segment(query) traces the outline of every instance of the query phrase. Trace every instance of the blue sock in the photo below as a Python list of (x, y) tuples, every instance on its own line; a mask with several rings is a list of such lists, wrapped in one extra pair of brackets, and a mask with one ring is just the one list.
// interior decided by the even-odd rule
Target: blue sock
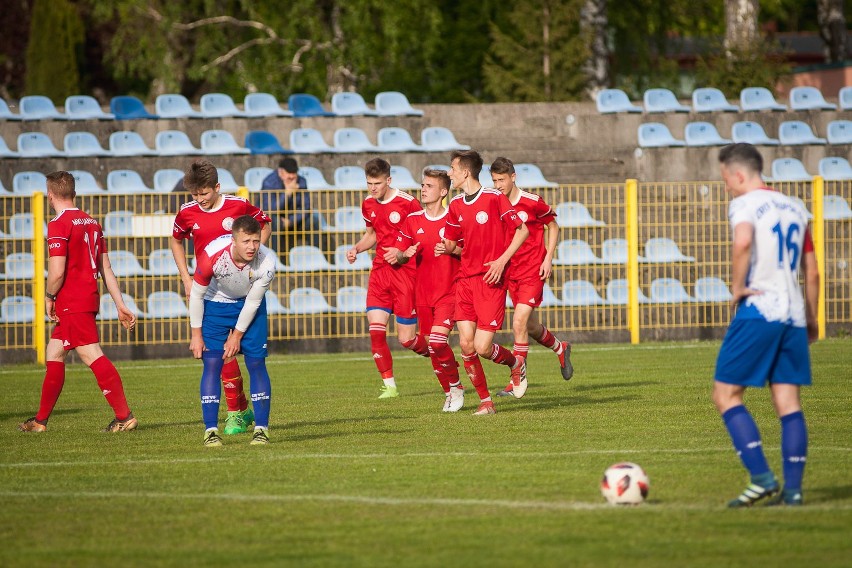
[(781, 439), (784, 479), (784, 487), (785, 493), (797, 493), (801, 491), (802, 480), (806, 461), (808, 437), (803, 411), (798, 411), (781, 417)]
[(218, 427), (218, 419), (221, 391), (220, 375), (224, 362), (222, 358), (224, 351), (206, 351), (202, 353), (203, 371), (200, 384), (200, 389), (201, 407), (203, 420), (207, 429)]
[(268, 428), (271, 403), (271, 383), (264, 358), (257, 358), (246, 356), (244, 358), (246, 367), (250, 377), (250, 388), (252, 405), (255, 417), (255, 425), (261, 427)]
[(739, 405), (728, 410), (722, 416), (737, 453), (743, 464), (749, 472), (753, 482), (761, 485), (756, 478), (760, 478), (761, 481), (768, 479), (764, 474), (771, 474), (767, 461), (763, 452), (761, 438), (756, 424), (745, 406)]

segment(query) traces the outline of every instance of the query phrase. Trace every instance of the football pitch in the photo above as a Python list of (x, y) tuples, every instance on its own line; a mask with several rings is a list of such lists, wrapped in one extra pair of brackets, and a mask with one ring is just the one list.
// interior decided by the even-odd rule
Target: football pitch
[[(426, 360), (395, 350), (399, 399), (378, 400), (380, 381), (369, 353), (275, 356), (268, 359), (273, 391), (270, 446), (249, 446), (249, 434), (225, 437), (224, 448), (203, 448), (198, 391), (201, 363), (190, 359), (117, 362), (139, 430), (123, 434), (98, 433), (113, 417), (90, 372), (80, 363), (69, 364), (65, 388), (45, 434), (23, 434), (14, 427), (36, 411), (44, 371), (33, 365), (0, 368), (3, 395), (0, 418), (0, 565), (9, 566), (490, 566), (849, 566), (852, 561), (852, 483), (846, 476), (852, 469), (852, 339), (821, 341), (812, 347), (814, 386), (804, 390), (803, 405), (811, 436), (802, 507), (727, 510), (724, 505), (744, 488), (748, 480), (709, 397), (718, 342), (574, 346), (575, 379), (562, 381), (555, 354), (534, 348), (529, 357), (530, 388), (523, 400), (496, 398), (497, 415), (475, 418), (476, 396), (466, 377), (467, 404), (459, 414), (442, 413), (443, 396)], [(602, 499), (598, 484), (606, 467), (621, 460), (642, 464), (652, 481), (648, 501), (639, 507), (612, 507)], [(750, 391), (746, 401), (760, 426), (769, 463), (780, 474), (779, 426), (766, 389)], [(507, 371), (485, 361), (492, 393), (506, 385)]]

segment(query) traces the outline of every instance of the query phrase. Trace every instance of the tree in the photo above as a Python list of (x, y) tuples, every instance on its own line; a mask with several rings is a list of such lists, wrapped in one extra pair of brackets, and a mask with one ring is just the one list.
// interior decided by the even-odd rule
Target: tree
[(759, 40), (758, 23), (759, 4), (758, 0), (725, 0), (725, 38), (724, 45), (726, 50), (737, 50), (742, 51)]
[(35, 0), (32, 11), (30, 33), (26, 54), (26, 92), (30, 94), (39, 94), (51, 98), (54, 102), (63, 100), (68, 96), (80, 93), (80, 83), (79, 60), (84, 36), (83, 25), (76, 7), (67, 0)]
[(846, 57), (846, 23), (844, 13), (844, 0), (817, 0), (819, 33), (826, 45), (826, 62), (843, 62)]
[(590, 39), (589, 56), (584, 66), (584, 71), (588, 79), (587, 88), (593, 98), (599, 91), (610, 86), (609, 55), (609, 48), (607, 44), (607, 30), (608, 26), (607, 11), (607, 0), (586, 0), (583, 4), (580, 15), (581, 19), (581, 27)]

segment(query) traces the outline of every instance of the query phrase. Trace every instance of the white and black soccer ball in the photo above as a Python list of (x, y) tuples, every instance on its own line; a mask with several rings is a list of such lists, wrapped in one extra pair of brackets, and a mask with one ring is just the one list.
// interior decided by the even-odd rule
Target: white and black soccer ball
[(649, 478), (643, 469), (638, 464), (627, 462), (621, 462), (613, 465), (606, 469), (601, 484), (601, 493), (611, 505), (639, 505), (647, 498), (650, 484)]

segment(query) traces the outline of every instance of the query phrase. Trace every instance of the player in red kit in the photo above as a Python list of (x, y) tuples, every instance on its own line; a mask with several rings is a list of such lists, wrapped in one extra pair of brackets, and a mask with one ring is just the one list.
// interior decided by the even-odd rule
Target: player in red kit
[(366, 305), (373, 357), (383, 382), (380, 400), (399, 396), (393, 372), (392, 358), (386, 335), (386, 329), (391, 313), (396, 315), (398, 338), (403, 346), (423, 356), (428, 356), (428, 345), (425, 338), (416, 334), (417, 317), (414, 302), (414, 265), (398, 265), (394, 249), (399, 229), (410, 213), (421, 210), (419, 202), (412, 196), (391, 187), (390, 165), (385, 159), (375, 158), (364, 164), (369, 194), (362, 204), (362, 212), (367, 228), (363, 236), (347, 253), (347, 261), (354, 263), (358, 254), (376, 246), (376, 253), (370, 275)]
[(50, 415), (63, 389), (65, 378), (65, 362), (68, 351), (75, 350), (83, 363), (91, 369), (104, 396), (114, 411), (115, 417), (103, 431), (116, 432), (134, 430), (138, 424), (127, 403), (120, 375), (101, 349), (95, 317), (99, 310), (99, 276), (103, 278), (106, 287), (117, 308), (119, 319), (125, 329), (134, 330), (136, 316), (125, 305), (118, 282), (111, 267), (101, 226), (97, 221), (75, 206), (75, 179), (69, 172), (59, 171), (47, 175), (47, 201), (57, 215), (48, 223), (48, 272), (45, 290), (47, 315), (55, 324), (46, 348), (46, 370), (38, 412), (35, 416), (18, 425), (19, 430), (27, 432), (45, 432)]
[(448, 173), (454, 187), (463, 191), (450, 201), (444, 241), (447, 251), (453, 254), (459, 240), (464, 240), (459, 277), (456, 284), (456, 303), (455, 314), (465, 368), (481, 400), (475, 415), (495, 414), (495, 411), (479, 356), (511, 367), (515, 389), (526, 389), (525, 361), (493, 341), (496, 330), (501, 328), (505, 314), (506, 287), (503, 278), (506, 266), (528, 236), (529, 232), (504, 195), (493, 188), (483, 188), (477, 180), (483, 163), (477, 151), (454, 151), (451, 155), (451, 167)]
[[(544, 284), (552, 273), (552, 260), (559, 234), (554, 211), (540, 196), (521, 190), (515, 183), (516, 176), (513, 164), (508, 158), (499, 157), (491, 165), (491, 175), (495, 188), (506, 196), (521, 219), (529, 229), (530, 235), (515, 255), (506, 273), (508, 292), (514, 306), (513, 327), (514, 340), (513, 353), (526, 358), (529, 350), (529, 337), (555, 352), (558, 357), (563, 378), (569, 381), (574, 372), (570, 360), (571, 347), (568, 342), (559, 340), (539, 321), (533, 310), (541, 304)], [(524, 393), (514, 392), (514, 382), (510, 381), (506, 388), (497, 396), (513, 396), (520, 398)]]
[[(184, 175), (184, 186), (195, 199), (182, 205), (175, 219), (170, 246), (188, 299), (192, 286), (192, 277), (189, 273), (183, 240), (192, 238), (195, 256), (217, 237), (231, 234), (233, 221), (243, 215), (250, 215), (262, 224), (261, 241), (267, 243), (271, 232), (270, 219), (267, 214), (241, 197), (220, 194), (217, 169), (209, 160), (200, 159), (193, 162)], [(224, 433), (228, 435), (246, 432), (254, 420), (254, 415), (245, 395), (241, 370), (235, 358), (229, 358), (222, 367), (221, 377), (225, 394), (228, 413)]]

